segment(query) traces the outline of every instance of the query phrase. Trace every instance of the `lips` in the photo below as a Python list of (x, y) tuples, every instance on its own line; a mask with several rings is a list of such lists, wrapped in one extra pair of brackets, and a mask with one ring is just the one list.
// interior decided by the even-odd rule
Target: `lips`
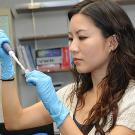
[(80, 63), (82, 60), (83, 59), (73, 58), (73, 61), (75, 65), (81, 64)]

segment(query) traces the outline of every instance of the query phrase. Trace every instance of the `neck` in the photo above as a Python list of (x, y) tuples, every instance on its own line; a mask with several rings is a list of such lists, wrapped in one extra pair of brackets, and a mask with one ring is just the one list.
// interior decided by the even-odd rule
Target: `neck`
[(93, 92), (96, 93), (94, 94), (99, 93), (99, 88), (100, 90), (99, 85), (100, 83), (106, 75), (106, 72), (103, 70), (95, 70), (97, 71), (91, 72), (91, 76), (93, 84)]

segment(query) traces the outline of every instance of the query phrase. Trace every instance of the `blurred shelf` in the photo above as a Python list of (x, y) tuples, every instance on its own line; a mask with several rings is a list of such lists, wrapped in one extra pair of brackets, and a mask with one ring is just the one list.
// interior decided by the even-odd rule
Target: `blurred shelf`
[(71, 8), (73, 6), (64, 6), (60, 7), (45, 7), (47, 8), (43, 7), (35, 9), (29, 9), (26, 7), (24, 7), (16, 8), (16, 12), (19, 14), (25, 13), (38, 12), (49, 11), (62, 10), (67, 10)]
[(65, 34), (58, 34), (52, 35), (48, 35), (44, 36), (46, 35), (37, 36), (25, 37), (19, 38), (19, 41), (24, 41), (37, 40), (47, 39), (60, 38), (68, 38), (68, 34), (64, 33)]
[[(50, 11), (61, 10), (67, 10), (71, 8), (76, 4), (78, 3), (74, 1), (68, 2), (70, 1), (65, 1), (64, 0), (63, 5), (61, 0), (61, 2), (59, 1), (55, 1), (57, 6), (54, 5), (53, 2), (43, 2), (27, 3), (20, 5), (18, 5), (17, 9), (16, 7), (16, 12), (19, 14), (21, 14), (35, 12)], [(122, 5), (124, 5), (135, 4), (135, 0), (111, 0), (114, 1)], [(59, 6), (58, 4), (57, 2), (59, 2)], [(65, 3), (65, 4), (64, 6), (64, 1)], [(52, 3), (52, 7), (51, 5)]]
[(41, 70), (37, 69), (40, 71), (45, 73), (49, 73), (60, 72), (70, 72), (72, 70), (70, 69), (61, 69), (57, 70), (59, 69), (55, 70), (49, 70), (48, 68), (48, 71), (44, 70)]
[(55, 0), (53, 1), (37, 2), (25, 3), (17, 6), (16, 11), (18, 14), (26, 13), (37, 12), (45, 11), (49, 11), (52, 10), (50, 11), (61, 10), (65, 10), (70, 8), (79, 2), (80, 0), (77, 1), (73, 0), (67, 1), (69, 0), (65, 0), (61, 1), (59, 0)]

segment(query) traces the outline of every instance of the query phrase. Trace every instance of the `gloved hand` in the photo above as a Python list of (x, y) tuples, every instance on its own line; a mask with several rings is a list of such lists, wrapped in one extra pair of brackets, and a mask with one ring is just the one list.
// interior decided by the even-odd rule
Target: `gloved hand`
[(37, 89), (38, 94), (43, 103), (45, 107), (48, 111), (50, 114), (52, 118), (56, 123), (57, 127), (60, 127), (61, 125), (64, 121), (67, 116), (68, 116), (69, 112), (67, 109), (59, 99), (56, 94), (55, 90), (52, 83), (51, 77), (50, 77), (43, 73), (39, 71), (35, 70), (34, 70), (30, 72), (26, 72), (25, 76), (26, 78), (26, 82), (31, 85), (35, 85)]
[(2, 80), (6, 80), (10, 79), (14, 77), (14, 68), (11, 57), (3, 50), (2, 45), (5, 43), (9, 43), (10, 44), (9, 38), (7, 36), (2, 29), (1, 31), (0, 29), (0, 55), (1, 69), (1, 78)]

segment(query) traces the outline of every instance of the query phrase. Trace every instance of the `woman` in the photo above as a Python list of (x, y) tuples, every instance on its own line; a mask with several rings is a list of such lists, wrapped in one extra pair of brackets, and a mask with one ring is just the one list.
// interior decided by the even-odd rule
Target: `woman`
[[(96, 1), (85, 0), (74, 7), (69, 13), (69, 18), (70, 22), (69, 27), (69, 38), (70, 42), (69, 47), (73, 57), (73, 70), (75, 81), (75, 83), (69, 85), (59, 90), (56, 94), (50, 77), (38, 71), (26, 72), (26, 82), (31, 85), (35, 85), (42, 102), (36, 103), (35, 105), (23, 109), (20, 104), (16, 90), (8, 90), (14, 85), (14, 81), (3, 81), (3, 105), (5, 125), (8, 130), (16, 129), (17, 130), (39, 126), (51, 123), (55, 121), (60, 130), (61, 134), (66, 135), (93, 135), (97, 134), (106, 135), (135, 135), (135, 99), (131, 98), (135, 95), (135, 47), (135, 31), (129, 18), (125, 12), (115, 3), (108, 0), (94, 0)], [(1, 76), (10, 80), (9, 74), (13, 74), (13, 70), (7, 70), (8, 74)], [(4, 58), (8, 56), (4, 52), (0, 57), (5, 63)], [(5, 70), (7, 65), (3, 64), (2, 69)], [(8, 63), (12, 63), (10, 59)], [(12, 68), (14, 66), (10, 64)]]

